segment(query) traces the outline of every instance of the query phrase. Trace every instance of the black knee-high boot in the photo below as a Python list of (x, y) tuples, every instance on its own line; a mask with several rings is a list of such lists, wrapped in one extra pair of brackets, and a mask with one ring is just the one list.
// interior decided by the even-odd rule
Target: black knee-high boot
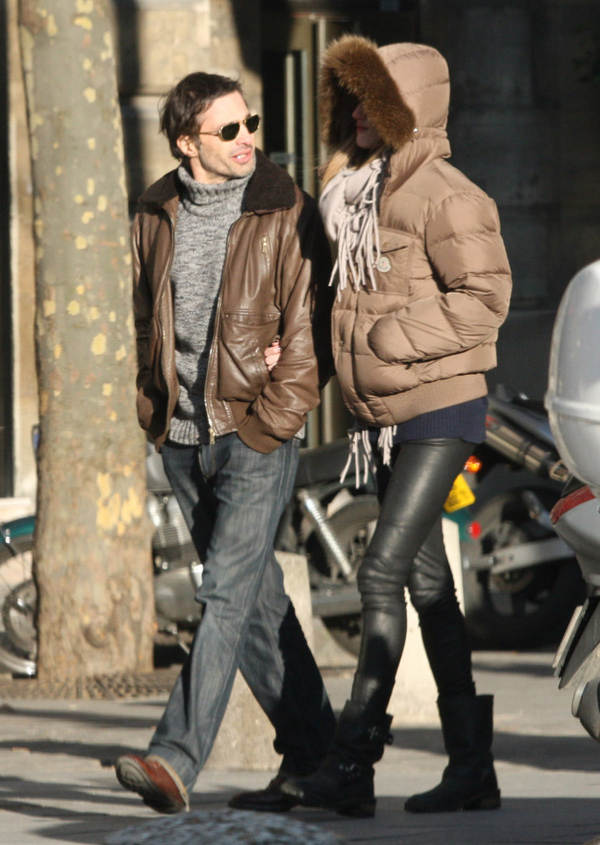
[(443, 774), (441, 783), (432, 790), (410, 797), (405, 803), (405, 810), (416, 813), (445, 812), (460, 810), (482, 810), (500, 808), (501, 802), (491, 749), (493, 734), (493, 695), (474, 696), (458, 695), (437, 699), (442, 726), (445, 747), (449, 757), (449, 762)]
[(364, 704), (352, 701), (347, 701), (339, 719), (333, 742), (319, 770), (307, 778), (288, 778), (281, 787), (282, 792), (302, 805), (330, 809), (342, 814), (355, 817), (372, 817), (375, 812), (376, 800), (374, 794), (374, 763), (381, 759), (385, 744), (391, 742), (389, 731), (392, 719), (389, 715), (375, 717)]
[(385, 743), (391, 743), (390, 729), (392, 717), (385, 713), (395, 679), (395, 672), (402, 650), (405, 634), (405, 613), (392, 614), (369, 610), (364, 613), (363, 634), (360, 654), (351, 694), (351, 700), (347, 701), (340, 716), (331, 746), (318, 771), (306, 778), (290, 778), (282, 785), (282, 792), (304, 805), (331, 809), (343, 814), (358, 817), (372, 817), (375, 812), (376, 800), (374, 794), (374, 764), (382, 758)]
[(364, 609), (361, 648), (350, 700), (346, 703), (339, 719), (332, 744), (318, 771), (307, 778), (290, 778), (281, 787), (282, 792), (304, 805), (331, 809), (343, 814), (361, 817), (373, 817), (377, 800), (374, 795), (374, 764), (381, 759), (386, 743), (391, 742), (390, 729), (392, 717), (386, 713), (406, 635), (406, 609), (404, 601), (405, 573), (409, 562), (404, 566), (390, 566), (390, 550), (376, 548), (366, 554), (357, 578)]

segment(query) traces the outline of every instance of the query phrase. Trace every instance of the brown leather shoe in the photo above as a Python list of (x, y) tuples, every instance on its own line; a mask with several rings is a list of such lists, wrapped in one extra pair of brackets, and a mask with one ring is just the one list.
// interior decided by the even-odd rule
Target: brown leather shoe
[(119, 757), (115, 765), (117, 778), (123, 787), (140, 795), (146, 805), (158, 812), (166, 814), (173, 814), (189, 810), (188, 792), (177, 774), (168, 763), (158, 756), (150, 755), (144, 758), (131, 754)]
[(248, 810), (260, 812), (286, 812), (298, 804), (296, 800), (290, 796), (284, 795), (280, 790), (281, 785), (286, 779), (286, 775), (276, 775), (264, 790), (242, 792), (234, 795), (228, 803), (229, 808), (241, 810)]

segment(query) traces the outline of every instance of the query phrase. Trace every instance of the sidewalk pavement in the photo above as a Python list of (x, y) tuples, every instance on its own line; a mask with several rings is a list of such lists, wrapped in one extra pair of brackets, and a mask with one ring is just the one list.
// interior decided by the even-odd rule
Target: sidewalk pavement
[[(504, 802), (500, 811), (414, 816), (403, 811), (404, 800), (410, 794), (433, 786), (438, 780), (445, 761), (438, 725), (395, 729), (395, 740), (376, 769), (377, 816), (370, 820), (354, 820), (319, 810), (296, 809), (288, 816), (338, 834), (346, 843), (421, 843), (425, 845), (578, 845), (600, 840), (600, 746), (587, 736), (570, 712), (571, 694), (559, 690), (551, 672), (551, 652), (513, 653), (478, 652), (473, 657), (479, 693), (495, 693), (496, 727), (494, 750)], [(123, 790), (116, 781), (112, 763), (122, 752), (144, 749), (164, 705), (167, 696), (146, 699), (107, 701), (73, 701), (6, 699), (0, 701), (0, 842), (4, 845), (35, 845), (55, 843), (100, 843), (117, 831), (158, 817), (136, 796)], [(210, 771), (201, 773), (191, 798), (191, 811), (220, 810), (236, 790), (264, 787), (271, 776), (268, 772)], [(340, 667), (323, 671), (335, 709), (340, 709), (349, 691), (352, 671)]]

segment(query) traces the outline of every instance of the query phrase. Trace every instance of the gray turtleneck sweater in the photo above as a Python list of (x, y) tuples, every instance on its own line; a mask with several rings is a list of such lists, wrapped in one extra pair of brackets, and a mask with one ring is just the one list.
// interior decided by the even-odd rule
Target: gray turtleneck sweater
[(211, 185), (195, 181), (183, 164), (177, 171), (181, 187), (176, 229), (174, 256), (171, 272), (174, 306), (176, 365), (180, 389), (179, 398), (169, 432), (169, 440), (188, 445), (209, 443), (209, 429), (204, 400), (204, 389), (218, 296), (226, 253), (228, 233), (233, 223), (241, 216), (244, 195), (250, 176)]

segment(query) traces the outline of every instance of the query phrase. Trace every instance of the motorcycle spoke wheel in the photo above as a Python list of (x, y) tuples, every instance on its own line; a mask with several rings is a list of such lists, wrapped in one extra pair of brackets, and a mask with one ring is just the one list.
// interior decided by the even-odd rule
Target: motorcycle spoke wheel
[[(467, 558), (467, 565), (463, 567), (463, 585), (467, 626), (475, 648), (508, 649), (529, 648), (556, 644), (562, 635), (574, 608), (584, 595), (585, 587), (575, 558), (556, 560), (497, 575), (486, 572), (477, 572), (468, 568), (468, 559), (482, 555), (492, 555), (495, 550), (504, 549), (524, 543), (547, 539), (551, 534), (530, 517), (520, 489), (497, 495), (475, 510), (473, 515), (481, 527), (481, 535), (478, 540), (467, 540), (462, 545), (463, 558)], [(556, 497), (547, 489), (541, 488), (534, 491), (546, 508), (550, 508)]]
[(0, 665), (16, 675), (34, 676), (36, 671), (37, 640), (35, 622), (37, 607), (37, 592), (32, 577), (32, 551), (33, 537), (27, 536), (19, 539), (12, 547), (5, 545), (0, 548)]

